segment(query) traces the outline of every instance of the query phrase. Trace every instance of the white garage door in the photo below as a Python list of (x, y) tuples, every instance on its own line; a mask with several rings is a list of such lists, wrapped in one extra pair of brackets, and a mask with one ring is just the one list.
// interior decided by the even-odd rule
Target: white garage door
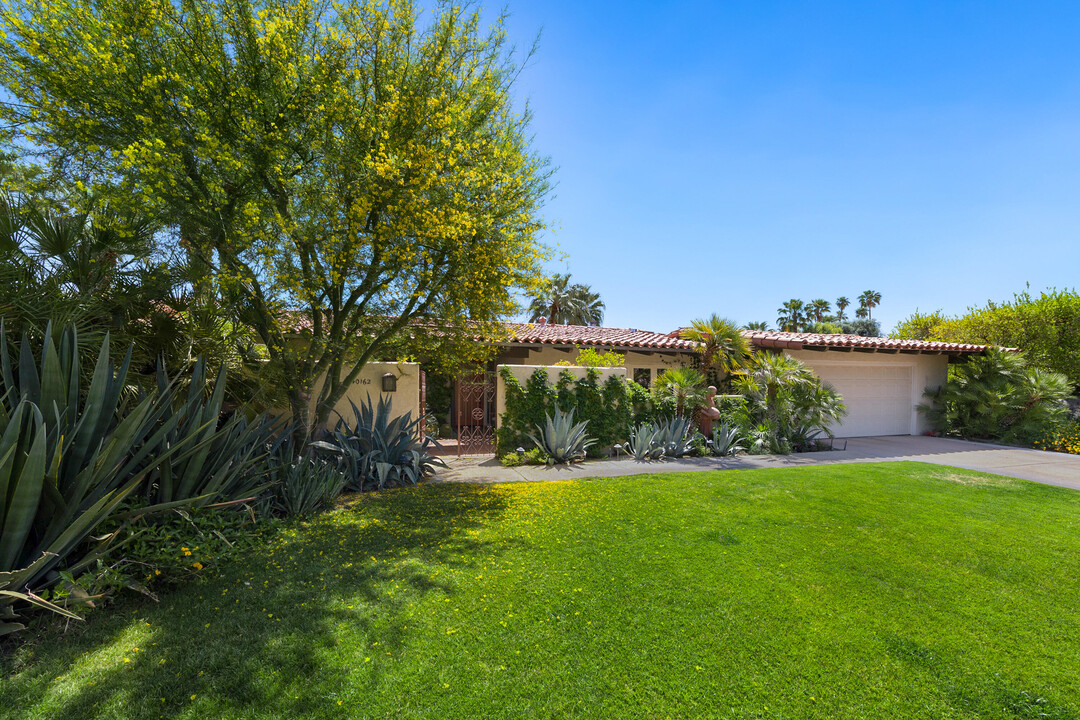
[(899, 435), (911, 435), (915, 413), (913, 398), (913, 367), (909, 365), (892, 364), (888, 365), (867, 362), (846, 364), (816, 364), (812, 367), (821, 379), (833, 386), (843, 397), (849, 412), (840, 425), (832, 429), (837, 437), (849, 437)]

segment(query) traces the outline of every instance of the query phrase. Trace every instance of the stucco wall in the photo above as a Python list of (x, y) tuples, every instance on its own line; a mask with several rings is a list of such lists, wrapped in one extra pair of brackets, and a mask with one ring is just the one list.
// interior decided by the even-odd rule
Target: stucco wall
[[(548, 384), (553, 385), (558, 382), (559, 376), (562, 371), (567, 371), (573, 376), (575, 380), (583, 378), (587, 375), (589, 368), (577, 366), (569, 366), (555, 367), (540, 365), (498, 365), (496, 369), (496, 398), (497, 426), (501, 426), (502, 418), (505, 411), (505, 382), (502, 377), (502, 367), (508, 368), (515, 379), (523, 386), (537, 369), (544, 369), (548, 375)], [(602, 384), (611, 376), (623, 378), (627, 377), (627, 370), (622, 366), (612, 368), (595, 368), (599, 373), (598, 383)]]
[[(411, 412), (414, 420), (420, 416), (420, 366), (416, 363), (395, 363), (373, 362), (367, 364), (335, 407), (335, 411), (349, 419), (353, 418), (350, 400), (359, 407), (365, 399), (374, 404), (384, 395), (390, 397), (395, 415)], [(394, 374), (397, 379), (396, 390), (392, 393), (382, 393), (382, 376), (388, 372)], [(313, 398), (311, 406), (313, 412), (319, 388), (323, 384), (319, 382), (312, 394)], [(332, 412), (329, 423), (332, 427), (337, 422), (338, 416)]]
[[(948, 355), (919, 354), (919, 355), (830, 351), (791, 350), (786, 352), (791, 356), (804, 362), (820, 374), (842, 378), (845, 368), (862, 367), (886, 367), (909, 368), (911, 372), (910, 393), (908, 405), (910, 409), (909, 433), (919, 435), (931, 429), (925, 415), (916, 411), (915, 406), (926, 401), (923, 393), (928, 389), (937, 389), (947, 380)], [(839, 436), (855, 436), (859, 434), (858, 428), (851, 427), (849, 418), (849, 426), (842, 432), (838, 431)], [(860, 409), (856, 406), (849, 408), (849, 412)], [(867, 404), (873, 400), (861, 400)], [(842, 387), (836, 388), (843, 394)]]

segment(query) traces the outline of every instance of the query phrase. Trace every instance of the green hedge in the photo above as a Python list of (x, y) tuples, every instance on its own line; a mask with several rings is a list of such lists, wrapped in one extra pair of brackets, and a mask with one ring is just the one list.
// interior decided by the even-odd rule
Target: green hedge
[(576, 380), (569, 371), (563, 369), (554, 385), (550, 384), (548, 372), (544, 369), (536, 369), (523, 385), (514, 377), (509, 368), (504, 367), (500, 371), (505, 390), (505, 408), (498, 433), (498, 456), (513, 452), (519, 447), (531, 448), (534, 444), (527, 435), (537, 433), (536, 427), (543, 425), (546, 417), (557, 407), (565, 412), (575, 410), (575, 421), (588, 421), (587, 433), (598, 441), (595, 446), (597, 452), (628, 439), (630, 426), (637, 415), (651, 412), (648, 391), (635, 383), (613, 375), (600, 383), (600, 371), (592, 368), (588, 369), (585, 377)]

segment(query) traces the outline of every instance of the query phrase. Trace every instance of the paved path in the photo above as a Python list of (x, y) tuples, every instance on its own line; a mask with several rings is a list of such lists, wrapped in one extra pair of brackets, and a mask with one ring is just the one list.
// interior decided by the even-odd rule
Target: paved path
[(445, 458), (451, 468), (439, 470), (436, 481), (451, 482), (502, 482), (556, 480), (580, 477), (605, 477), (709, 470), (790, 467), (827, 464), (912, 460), (974, 470), (1080, 490), (1080, 456), (948, 439), (911, 436), (848, 439), (846, 449), (786, 456), (742, 456), (735, 458), (692, 458), (639, 464), (631, 459), (593, 460), (568, 467), (527, 466), (507, 469), (492, 457), (474, 456)]

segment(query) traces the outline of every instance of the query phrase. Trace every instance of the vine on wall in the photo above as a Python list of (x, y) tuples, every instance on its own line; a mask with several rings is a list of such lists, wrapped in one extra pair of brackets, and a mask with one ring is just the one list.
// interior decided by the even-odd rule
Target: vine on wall
[(508, 367), (500, 368), (505, 390), (505, 410), (498, 433), (498, 452), (500, 456), (515, 452), (518, 447), (530, 448), (534, 445), (527, 434), (536, 434), (538, 425), (542, 427), (547, 416), (557, 408), (565, 412), (574, 409), (575, 421), (588, 421), (587, 433), (598, 441), (595, 446), (597, 453), (628, 439), (630, 426), (639, 407), (641, 412), (652, 411), (648, 404), (635, 392), (636, 384), (614, 375), (600, 383), (600, 371), (589, 367), (585, 376), (576, 380), (569, 371), (562, 369), (556, 382), (552, 385), (547, 371), (542, 368), (535, 370), (523, 386), (514, 376)]

